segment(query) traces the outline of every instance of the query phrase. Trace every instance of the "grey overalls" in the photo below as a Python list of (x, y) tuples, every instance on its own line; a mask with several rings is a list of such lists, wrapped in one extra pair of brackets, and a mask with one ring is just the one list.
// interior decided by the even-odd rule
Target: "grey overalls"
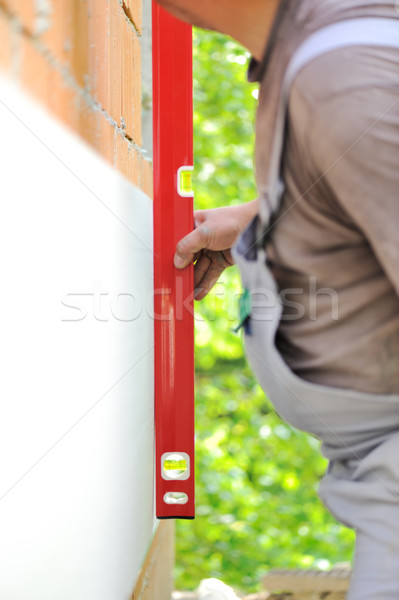
[[(357, 539), (351, 589), (348, 596), (349, 600), (399, 600), (399, 395), (375, 395), (314, 384), (301, 379), (290, 370), (276, 348), (275, 337), (282, 312), (282, 305), (274, 278), (266, 262), (266, 254), (261, 241), (267, 222), (262, 214), (254, 220), (238, 241), (233, 251), (234, 258), (240, 269), (243, 286), (252, 295), (252, 306), (246, 324), (245, 342), (248, 359), (260, 383), (281, 417), (295, 427), (313, 434), (322, 441), (322, 453), (330, 461), (328, 470), (320, 485), (319, 494), (329, 510), (343, 523), (356, 529)], [(296, 75), (305, 64), (320, 54), (347, 45), (374, 45), (399, 47), (399, 20), (375, 19), (356, 19), (335, 24), (317, 32), (302, 44), (288, 67), (281, 101), (278, 131), (274, 144), (274, 153), (268, 188), (268, 203), (275, 211), (284, 189), (279, 177), (284, 133), (284, 124), (289, 90)]]

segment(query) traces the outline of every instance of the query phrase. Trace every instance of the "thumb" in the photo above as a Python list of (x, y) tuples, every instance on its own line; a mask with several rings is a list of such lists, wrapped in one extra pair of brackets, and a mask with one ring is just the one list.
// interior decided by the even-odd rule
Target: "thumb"
[(179, 241), (176, 247), (176, 252), (174, 258), (174, 264), (176, 268), (181, 269), (185, 268), (188, 265), (195, 260), (197, 253), (208, 247), (210, 236), (209, 228), (201, 225), (195, 229)]

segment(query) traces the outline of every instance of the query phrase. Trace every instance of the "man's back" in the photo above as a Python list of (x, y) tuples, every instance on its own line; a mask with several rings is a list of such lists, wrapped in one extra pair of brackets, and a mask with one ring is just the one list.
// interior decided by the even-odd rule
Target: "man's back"
[[(279, 288), (287, 301), (276, 341), (279, 349), (289, 366), (304, 379), (336, 387), (351, 388), (373, 393), (397, 393), (399, 389), (399, 372), (396, 365), (399, 352), (399, 238), (396, 233), (399, 214), (399, 76), (399, 51), (394, 49), (354, 47), (334, 51), (313, 61), (299, 74), (291, 91), (284, 161), (285, 193), (267, 250)], [(304, 314), (300, 314), (299, 306), (303, 306)]]

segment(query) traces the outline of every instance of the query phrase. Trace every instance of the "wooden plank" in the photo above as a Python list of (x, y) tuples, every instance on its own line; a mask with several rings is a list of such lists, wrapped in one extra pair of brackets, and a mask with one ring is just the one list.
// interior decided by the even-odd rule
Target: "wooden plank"
[(165, 520), (160, 523), (142, 568), (140, 572), (136, 586), (132, 596), (132, 600), (170, 600), (173, 588), (174, 548), (174, 522), (170, 520)]
[(350, 577), (350, 570), (346, 568), (336, 568), (330, 571), (308, 570), (273, 570), (264, 576), (262, 581), (266, 589), (270, 591), (299, 592), (345, 592), (348, 590)]

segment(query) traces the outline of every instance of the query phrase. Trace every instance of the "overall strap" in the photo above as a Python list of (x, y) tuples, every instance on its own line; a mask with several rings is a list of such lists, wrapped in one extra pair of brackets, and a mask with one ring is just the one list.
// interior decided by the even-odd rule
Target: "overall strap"
[(314, 59), (324, 54), (344, 47), (355, 46), (380, 47), (391, 47), (399, 49), (399, 19), (377, 18), (358, 18), (338, 22), (325, 27), (310, 35), (298, 48), (291, 59), (285, 74), (278, 112), (268, 183), (268, 208), (270, 212), (266, 215), (267, 207), (260, 207), (260, 217), (264, 228), (268, 227), (279, 206), (284, 187), (282, 179), (281, 166), (289, 96), (292, 85), (296, 77), (303, 68)]

